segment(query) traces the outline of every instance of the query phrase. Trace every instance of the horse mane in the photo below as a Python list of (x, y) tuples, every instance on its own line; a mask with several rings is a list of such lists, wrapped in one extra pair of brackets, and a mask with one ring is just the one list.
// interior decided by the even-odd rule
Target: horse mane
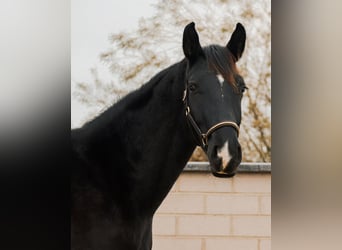
[[(137, 89), (123, 97), (101, 113), (100, 113), (95, 117), (91, 120), (85, 123), (82, 127), (90, 130), (99, 128), (101, 126), (113, 120), (113, 117), (119, 115), (122, 111), (127, 110), (134, 110), (142, 107), (146, 105), (151, 99), (154, 94), (155, 90), (159, 83), (163, 80), (170, 81), (166, 78), (176, 75), (171, 73), (179, 69), (180, 66), (185, 72), (185, 65), (186, 61), (183, 60), (180, 62), (172, 65), (156, 74), (147, 82)], [(173, 86), (169, 86), (170, 88)]]
[(235, 77), (238, 73), (233, 56), (227, 48), (217, 45), (210, 45), (203, 48), (204, 53), (207, 59), (208, 65), (210, 70), (214, 71), (217, 74), (221, 74), (224, 79), (236, 89), (237, 87)]

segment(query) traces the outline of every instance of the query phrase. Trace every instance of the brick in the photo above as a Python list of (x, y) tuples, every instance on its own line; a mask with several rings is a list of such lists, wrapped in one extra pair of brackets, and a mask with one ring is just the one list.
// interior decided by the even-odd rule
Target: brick
[(260, 241), (260, 250), (271, 250), (271, 239), (263, 239), (261, 240)]
[(176, 218), (173, 216), (164, 216), (158, 215), (154, 217), (153, 222), (153, 234), (156, 235), (175, 235), (176, 229)]
[(222, 178), (218, 178), (209, 173), (183, 173), (178, 180), (179, 184), (179, 188), (178, 186), (180, 192), (232, 192), (232, 179)]
[(271, 213), (271, 197), (269, 196), (263, 196), (261, 197), (260, 198), (260, 212), (261, 214), (265, 214), (270, 215)]
[(153, 245), (152, 250), (202, 250), (202, 244), (201, 239), (188, 239), (168, 238), (161, 238), (155, 237), (153, 241)]
[(242, 192), (261, 193), (271, 193), (271, 178), (270, 174), (238, 174), (233, 178), (233, 188), (234, 192)]
[(258, 196), (252, 196), (230, 195), (208, 195), (206, 199), (206, 203), (207, 213), (210, 214), (258, 214), (259, 207)]
[(271, 236), (271, 217), (269, 216), (233, 216), (232, 221), (233, 229), (233, 235), (242, 236)]
[(158, 210), (157, 209), (157, 213), (161, 214), (166, 213), (172, 213), (193, 214), (204, 213), (205, 209), (204, 208), (204, 199), (205, 199), (203, 195), (195, 194), (170, 193), (162, 203)]
[(258, 240), (256, 239), (206, 239), (205, 242), (206, 250), (225, 250), (229, 249), (240, 250), (258, 250)]
[(216, 216), (199, 215), (195, 216), (182, 216), (178, 217), (178, 221), (176, 233), (178, 235), (209, 236), (228, 236), (230, 233), (230, 218), (226, 216)]
[(177, 192), (179, 189), (178, 185), (179, 187), (179, 185), (177, 181), (176, 181), (172, 187), (170, 191), (171, 192)]

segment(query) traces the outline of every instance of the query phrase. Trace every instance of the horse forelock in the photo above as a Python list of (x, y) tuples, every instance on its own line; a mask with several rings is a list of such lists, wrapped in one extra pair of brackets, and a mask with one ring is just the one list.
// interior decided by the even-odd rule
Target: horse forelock
[(238, 75), (238, 72), (233, 56), (227, 48), (217, 45), (210, 45), (208, 46), (203, 48), (208, 63), (209, 69), (213, 71), (217, 74), (220, 74), (228, 83), (232, 85), (235, 90), (237, 88), (237, 84), (235, 78), (236, 75)]

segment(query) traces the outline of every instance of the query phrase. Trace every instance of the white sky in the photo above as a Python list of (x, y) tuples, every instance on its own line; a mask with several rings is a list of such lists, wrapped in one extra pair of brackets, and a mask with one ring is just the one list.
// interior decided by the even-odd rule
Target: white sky
[[(142, 17), (150, 17), (154, 12), (152, 5), (157, 0), (126, 0), (122, 1), (116, 0), (71, 0), (71, 78), (72, 82), (84, 81), (89, 82), (91, 79), (90, 68), (101, 65), (99, 58), (99, 54), (107, 49), (110, 45), (108, 38), (110, 34), (128, 29), (132, 29), (137, 26), (138, 20)], [(71, 127), (80, 127), (82, 118), (86, 115), (86, 109), (79, 103), (72, 98), (71, 109)]]

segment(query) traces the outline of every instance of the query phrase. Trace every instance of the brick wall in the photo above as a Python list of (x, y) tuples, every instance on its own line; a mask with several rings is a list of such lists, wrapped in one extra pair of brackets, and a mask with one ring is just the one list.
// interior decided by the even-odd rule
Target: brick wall
[(208, 171), (203, 172), (183, 172), (162, 204), (155, 215), (153, 227), (153, 250), (243, 250), (271, 250), (271, 172), (253, 173), (245, 172), (239, 173), (233, 178), (225, 179), (213, 177)]

